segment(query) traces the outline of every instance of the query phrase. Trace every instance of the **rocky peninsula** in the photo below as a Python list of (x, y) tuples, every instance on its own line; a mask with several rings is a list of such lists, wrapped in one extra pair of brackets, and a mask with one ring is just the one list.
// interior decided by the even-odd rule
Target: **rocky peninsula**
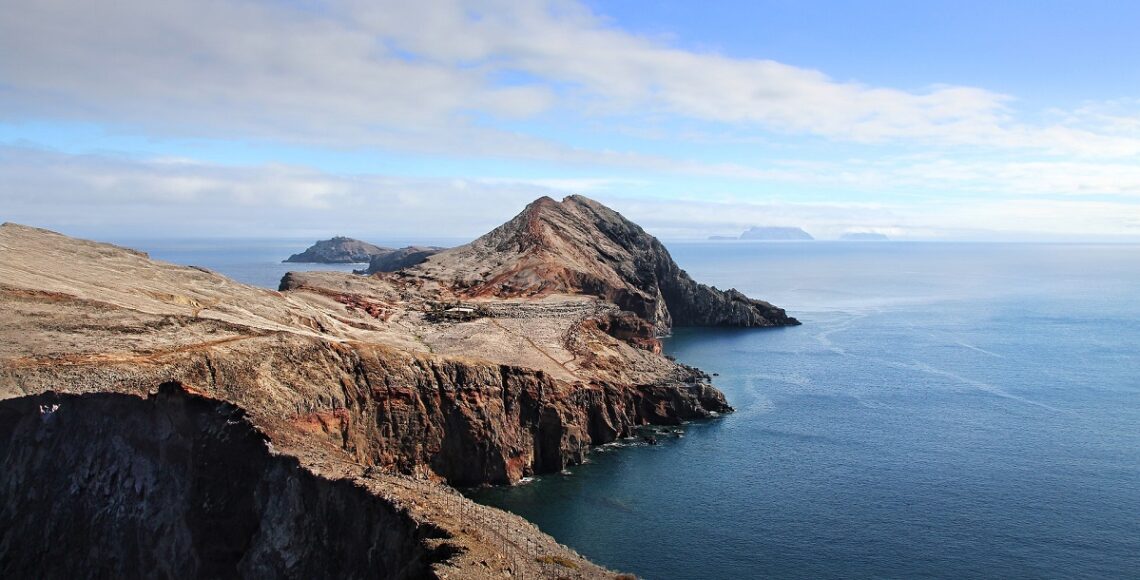
[(5, 577), (94, 575), (135, 576), (145, 570), (173, 575), (266, 577), (336, 576), (397, 578), (614, 577), (514, 515), (471, 503), (451, 487), (511, 483), (530, 475), (556, 472), (584, 460), (590, 447), (631, 435), (639, 425), (680, 423), (732, 410), (704, 373), (661, 356), (659, 334), (681, 325), (775, 326), (799, 323), (771, 304), (699, 284), (677, 267), (661, 243), (618, 213), (576, 195), (560, 202), (542, 197), (505, 225), (464, 246), (439, 252), (414, 266), (364, 277), (334, 272), (288, 274), (277, 292), (247, 286), (202, 269), (157, 262), (136, 251), (13, 224), (0, 225), (0, 469), (0, 575)]

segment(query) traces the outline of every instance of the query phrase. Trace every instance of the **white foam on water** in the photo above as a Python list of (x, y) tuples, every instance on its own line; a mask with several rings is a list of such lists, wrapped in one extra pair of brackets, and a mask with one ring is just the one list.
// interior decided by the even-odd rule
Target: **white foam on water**
[(1067, 411), (1023, 397), (1009, 393), (995, 385), (967, 378), (955, 373), (934, 367), (922, 362), (916, 361), (912, 363), (892, 363), (892, 366), (948, 378), (962, 385), (1002, 398), (1060, 413), (1069, 413)]
[(955, 341), (955, 344), (974, 351), (993, 357), (998, 358), (1005, 358), (1005, 356), (967, 343), (959, 340), (960, 341)]

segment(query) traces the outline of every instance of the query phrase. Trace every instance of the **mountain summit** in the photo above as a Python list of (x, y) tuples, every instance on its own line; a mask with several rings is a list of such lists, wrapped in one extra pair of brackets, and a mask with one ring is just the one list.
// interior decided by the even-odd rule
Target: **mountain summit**
[(602, 297), (635, 314), (656, 327), (659, 332), (667, 332), (672, 326), (725, 326), (758, 327), (793, 325), (800, 323), (772, 304), (749, 298), (734, 289), (723, 291), (696, 282), (677, 266), (661, 242), (617, 212), (587, 197), (572, 195), (559, 202), (547, 197), (537, 199), (511, 220), (470, 243), (432, 256), (424, 263), (405, 271), (407, 275), (434, 280), (447, 284), (466, 297), (541, 297), (554, 294), (584, 294)]

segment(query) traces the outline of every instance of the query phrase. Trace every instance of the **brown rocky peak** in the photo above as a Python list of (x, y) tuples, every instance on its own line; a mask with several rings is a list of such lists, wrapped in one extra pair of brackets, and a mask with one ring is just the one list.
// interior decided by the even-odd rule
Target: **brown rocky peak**
[(672, 259), (665, 247), (655, 238), (617, 212), (587, 197), (572, 195), (559, 202), (545, 196), (537, 199), (511, 220), (469, 244), (437, 254), (424, 263), (409, 270), (409, 274), (442, 282), (468, 297), (541, 297), (553, 294), (584, 294), (602, 297), (635, 314), (665, 333), (673, 326), (779, 326), (799, 323), (769, 303), (749, 299), (737, 291), (723, 292), (694, 282)]

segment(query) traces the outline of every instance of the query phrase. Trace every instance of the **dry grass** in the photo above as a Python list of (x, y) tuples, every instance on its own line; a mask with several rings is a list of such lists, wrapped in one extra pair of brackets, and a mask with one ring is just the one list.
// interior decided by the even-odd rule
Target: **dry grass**
[(556, 555), (544, 555), (536, 558), (537, 562), (548, 564), (557, 564), (563, 567), (571, 569), (578, 569), (579, 565), (574, 561), (562, 556)]

